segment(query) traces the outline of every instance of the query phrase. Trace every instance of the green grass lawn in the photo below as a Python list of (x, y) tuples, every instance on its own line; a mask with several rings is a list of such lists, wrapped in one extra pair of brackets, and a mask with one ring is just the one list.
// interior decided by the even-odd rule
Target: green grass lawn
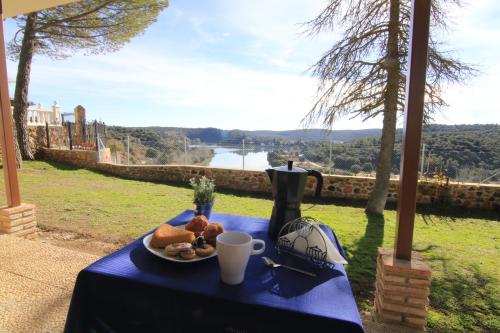
[[(188, 208), (192, 208), (192, 191), (183, 187), (120, 179), (92, 171), (43, 162), (25, 162), (20, 174), (23, 201), (36, 204), (39, 225), (90, 234), (100, 239), (131, 239), (137, 237)], [(429, 329), (434, 332), (500, 332), (499, 262), (500, 232), (499, 217), (492, 214), (478, 218), (446, 217), (428, 214), (416, 216), (414, 250), (419, 251), (433, 269)], [(303, 204), (303, 214), (314, 217), (333, 227), (349, 258), (347, 271), (360, 308), (369, 311), (373, 300), (376, 250), (378, 246), (392, 247), (394, 239), (396, 212), (388, 209), (382, 217), (366, 216), (361, 205), (350, 206), (348, 202), (330, 202), (308, 202)], [(214, 210), (219, 212), (268, 218), (273, 204), (269, 197), (249, 197), (242, 193), (218, 193)]]

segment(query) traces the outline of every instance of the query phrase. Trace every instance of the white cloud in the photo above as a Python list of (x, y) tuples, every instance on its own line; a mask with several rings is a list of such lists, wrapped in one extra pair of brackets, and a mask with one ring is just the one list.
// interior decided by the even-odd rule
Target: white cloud
[[(201, 117), (201, 113), (207, 112), (219, 114), (209, 126), (218, 126), (215, 122), (222, 119), (228, 126), (235, 127), (234, 123), (240, 123), (242, 128), (255, 129), (264, 126), (280, 128), (293, 128), (298, 126), (302, 116), (306, 113), (311, 104), (315, 89), (315, 84), (312, 78), (299, 75), (274, 73), (247, 69), (228, 64), (205, 61), (195, 61), (178, 57), (150, 54), (146, 55), (142, 52), (132, 51), (121, 51), (119, 57), (76, 57), (64, 62), (54, 63), (45, 61), (33, 67), (32, 86), (40, 94), (53, 91), (54, 87), (66, 85), (66, 92), (82, 96), (82, 105), (89, 98), (113, 99), (142, 101), (145, 108), (151, 108), (152, 119), (143, 121), (152, 125), (163, 119), (168, 122), (186, 123), (183, 125), (201, 126), (210, 122), (210, 116)], [(172, 119), (172, 111), (194, 113), (184, 119)], [(43, 82), (50, 77), (50, 84), (44, 86)], [(226, 114), (225, 119), (221, 118), (222, 113)]]
[[(76, 57), (60, 63), (42, 62), (33, 68), (32, 85), (38, 94), (52, 96), (55, 88), (66, 85), (65, 92), (71, 96), (82, 96), (77, 103), (85, 105), (91, 100), (108, 100), (108, 104), (100, 106), (98, 110), (89, 109), (90, 115), (110, 123), (134, 126), (138, 115), (142, 115), (141, 125), (187, 126), (212, 126), (226, 128), (257, 129), (287, 129), (298, 128), (302, 119), (311, 107), (316, 89), (316, 80), (305, 75), (278, 73), (247, 69), (233, 65), (206, 61), (195, 61), (179, 57), (139, 52), (130, 49), (119, 53), (119, 57)], [(333, 127), (336, 129), (353, 128), (353, 121), (342, 120)], [(380, 122), (376, 120), (361, 124), (358, 120), (354, 122), (358, 127), (380, 127)], [(124, 110), (123, 105), (128, 103), (132, 106)], [(51, 84), (44, 84), (49, 76)], [(127, 115), (117, 117), (126, 111)], [(138, 105), (144, 110), (137, 110)], [(114, 105), (113, 101), (121, 101)]]
[(476, 0), (456, 9), (450, 14), (454, 22), (446, 39), (448, 47), (452, 48), (462, 61), (472, 64), (480, 71), (477, 77), (471, 79), (461, 85), (450, 85), (443, 95), (450, 106), (443, 113), (436, 116), (436, 122), (448, 124), (477, 123), (500, 123), (500, 108), (495, 98), (498, 94), (498, 78), (500, 74), (500, 67), (498, 60), (500, 53), (500, 26), (498, 19), (500, 12), (500, 2), (493, 0)]
[(436, 116), (436, 123), (454, 124), (473, 123), (500, 123), (500, 107), (495, 97), (498, 93), (498, 78), (500, 75), (500, 65), (489, 68), (488, 72), (475, 79), (469, 85), (453, 86), (448, 89), (445, 94), (445, 98), (450, 106), (446, 111), (441, 114)]
[(315, 17), (325, 5), (325, 1), (314, 1), (292, 0), (285, 1), (275, 0), (242, 1), (224, 0), (217, 0), (214, 3), (216, 13), (228, 24), (237, 31), (242, 31), (259, 39), (270, 40), (280, 43), (286, 40), (292, 40), (298, 36), (300, 24)]

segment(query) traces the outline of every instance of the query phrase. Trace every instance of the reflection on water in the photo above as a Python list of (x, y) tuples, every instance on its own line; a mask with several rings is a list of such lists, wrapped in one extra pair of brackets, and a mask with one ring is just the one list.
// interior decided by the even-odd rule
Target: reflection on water
[(244, 169), (253, 170), (264, 170), (270, 167), (270, 166), (267, 160), (267, 151), (246, 151), (244, 158), (241, 154), (241, 149), (236, 148), (216, 147), (209, 147), (213, 149), (215, 154), (209, 164), (210, 167), (218, 167), (238, 169), (242, 169), (244, 164)]

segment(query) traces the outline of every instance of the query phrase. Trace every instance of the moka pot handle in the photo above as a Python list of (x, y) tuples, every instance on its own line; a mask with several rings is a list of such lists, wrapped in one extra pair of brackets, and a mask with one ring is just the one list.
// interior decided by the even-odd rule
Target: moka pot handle
[(316, 178), (317, 180), (317, 182), (315, 194), (316, 197), (320, 197), (323, 185), (323, 178), (321, 173), (315, 170), (307, 170), (308, 174), (308, 176), (312, 176)]

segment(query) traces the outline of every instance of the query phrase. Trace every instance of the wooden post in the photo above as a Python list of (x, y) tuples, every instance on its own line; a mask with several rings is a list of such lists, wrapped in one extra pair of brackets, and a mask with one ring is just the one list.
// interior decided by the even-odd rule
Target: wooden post
[(46, 134), (47, 148), (50, 148), (50, 134), (48, 122), (45, 123), (46, 127), (45, 125)]
[(21, 205), (21, 202), (17, 169), (12, 116), (8, 86), (4, 33), (3, 22), (3, 9), (1, 0), (0, 1), (0, 109), (0, 145), (2, 148), (3, 169), (6, 193), (6, 200), (8, 207), (15, 207)]
[(416, 202), (416, 192), (418, 180), (418, 172), (424, 103), (427, 59), (429, 32), (431, 0), (412, 0), (408, 65), (408, 71), (406, 87), (405, 118), (403, 132), (403, 143), (402, 147), (397, 218), (395, 248), (395, 256), (399, 259), (411, 260), (412, 245)]
[(71, 123), (69, 122), (67, 122), (67, 126), (69, 139), (69, 149), (72, 150), (73, 150), (72, 134), (71, 127)]

